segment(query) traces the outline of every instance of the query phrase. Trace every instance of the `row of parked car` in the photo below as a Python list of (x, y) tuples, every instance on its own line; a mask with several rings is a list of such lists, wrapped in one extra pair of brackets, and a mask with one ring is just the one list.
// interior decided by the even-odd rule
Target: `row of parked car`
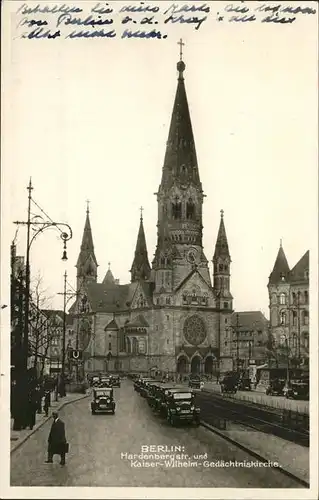
[(288, 399), (301, 399), (305, 400), (309, 399), (309, 379), (302, 378), (298, 379), (292, 379), (288, 383), (286, 379), (280, 378), (276, 378), (271, 380), (266, 390), (266, 395), (273, 395), (284, 396)]
[(90, 382), (91, 387), (103, 387), (101, 388), (108, 387), (120, 387), (121, 385), (121, 380), (119, 375), (100, 375), (98, 376), (93, 376)]
[(200, 409), (196, 402), (196, 398), (194, 392), (189, 388), (177, 385), (176, 383), (170, 382), (163, 383), (157, 382), (150, 378), (136, 378), (134, 382), (134, 390), (139, 393), (141, 397), (147, 399), (148, 404), (154, 413), (160, 417), (165, 418), (173, 427), (179, 423), (188, 423), (200, 426)]

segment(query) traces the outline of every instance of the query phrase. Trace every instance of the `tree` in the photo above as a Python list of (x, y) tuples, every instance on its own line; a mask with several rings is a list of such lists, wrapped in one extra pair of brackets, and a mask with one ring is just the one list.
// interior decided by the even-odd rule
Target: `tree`
[[(29, 322), (30, 334), (29, 338), (30, 350), (30, 355), (33, 356), (33, 366), (38, 372), (41, 379), (43, 376), (45, 366), (45, 362), (48, 358), (49, 349), (53, 338), (60, 334), (60, 325), (52, 318), (52, 314), (48, 313), (55, 312), (47, 307), (51, 304), (52, 297), (46, 297), (46, 290), (42, 289), (43, 280), (39, 275), (34, 281), (33, 291), (31, 291), (30, 312)], [(38, 371), (38, 364), (39, 359), (41, 360), (40, 371)]]

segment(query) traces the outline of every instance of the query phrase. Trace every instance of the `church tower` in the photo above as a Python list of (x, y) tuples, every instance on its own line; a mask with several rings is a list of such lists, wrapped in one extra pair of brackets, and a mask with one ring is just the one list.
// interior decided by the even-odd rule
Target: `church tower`
[(142, 207), (141, 209), (140, 224), (138, 233), (136, 246), (134, 258), (130, 272), (131, 274), (131, 283), (141, 280), (149, 280), (151, 270), (149, 262), (144, 229), (143, 224)]
[(98, 266), (94, 251), (94, 247), (93, 242), (92, 233), (89, 215), (89, 209), (87, 206), (85, 225), (82, 240), (80, 251), (76, 266), (77, 270), (77, 290), (79, 290), (82, 286), (92, 282), (97, 282), (97, 268)]
[(233, 298), (230, 292), (230, 268), (231, 258), (230, 256), (227, 238), (224, 222), (224, 211), (221, 209), (221, 217), (219, 229), (217, 237), (213, 259), (213, 272), (214, 278), (213, 285), (216, 297), (216, 306), (220, 309), (232, 309), (232, 300)]
[(273, 269), (269, 277), (268, 287), (270, 315), (270, 327), (275, 336), (280, 336), (280, 333), (288, 333), (289, 317), (289, 311), (290, 269), (281, 241), (280, 245)]
[(157, 194), (158, 209), (157, 240), (157, 245), (152, 265), (155, 284), (154, 295), (172, 292), (191, 272), (195, 267), (210, 286), (210, 280), (208, 262), (203, 252), (202, 241), (202, 208), (204, 195), (199, 175), (195, 145), (184, 80), (185, 65), (180, 52), (180, 60), (177, 64), (178, 80), (167, 143), (161, 182)]

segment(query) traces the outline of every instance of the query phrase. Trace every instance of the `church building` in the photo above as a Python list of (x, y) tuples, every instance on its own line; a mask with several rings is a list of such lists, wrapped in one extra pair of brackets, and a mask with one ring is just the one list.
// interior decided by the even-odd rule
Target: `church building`
[(204, 195), (197, 159), (195, 144), (184, 80), (185, 65), (181, 58), (177, 65), (178, 76), (177, 87), (164, 159), (161, 182), (157, 191), (158, 214), (157, 227), (157, 243), (153, 260), (149, 260), (143, 223), (143, 218), (141, 213), (134, 258), (131, 267), (131, 283), (121, 285), (109, 268), (102, 282), (98, 282), (97, 275), (98, 264), (94, 249), (89, 209), (87, 213), (81, 247), (77, 263), (77, 284), (78, 298), (69, 311), (79, 332), (79, 345), (83, 350), (85, 372), (109, 371), (140, 372), (149, 373), (153, 370), (174, 373), (211, 373), (218, 369), (222, 371), (233, 368), (231, 356), (223, 351), (225, 332), (230, 327), (233, 310), (233, 298), (230, 291), (230, 270), (231, 260), (225, 228), (224, 215), (222, 209), (213, 258), (213, 275), (211, 280), (208, 260), (203, 247), (203, 227), (202, 214)]

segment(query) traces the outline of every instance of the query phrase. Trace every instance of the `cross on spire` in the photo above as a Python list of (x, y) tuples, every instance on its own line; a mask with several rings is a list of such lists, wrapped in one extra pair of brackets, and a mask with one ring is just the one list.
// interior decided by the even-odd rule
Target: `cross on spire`
[(221, 216), (222, 219), (224, 215), (224, 210), (222, 209), (220, 210)]
[(87, 211), (86, 211), (88, 215), (89, 211), (89, 208), (90, 200), (86, 200), (87, 206)]
[(141, 205), (140, 210), (140, 219), (143, 220), (143, 211), (144, 209)]
[(109, 261), (108, 264), (108, 270), (110, 270), (111, 263)]
[(182, 61), (183, 51), (182, 53), (183, 49), (183, 46), (186, 44), (184, 43), (183, 42), (181, 38), (179, 42), (176, 43), (180, 46), (180, 61)]

